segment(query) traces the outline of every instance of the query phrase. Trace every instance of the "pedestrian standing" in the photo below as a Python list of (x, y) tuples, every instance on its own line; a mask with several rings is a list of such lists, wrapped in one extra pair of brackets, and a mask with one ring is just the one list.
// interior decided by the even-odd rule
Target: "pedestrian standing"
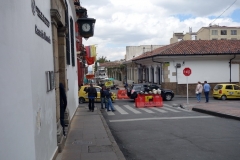
[(105, 104), (105, 108), (108, 108), (106, 106), (105, 93), (106, 87), (107, 86), (103, 85), (100, 91), (101, 99), (101, 109), (104, 109), (103, 104), (104, 102)]
[(107, 88), (104, 93), (105, 93), (106, 100), (107, 106), (107, 111), (113, 111), (114, 113), (115, 110), (112, 103), (111, 99), (111, 95), (110, 90), (111, 89)]
[(65, 129), (65, 127), (64, 116), (67, 105), (67, 99), (64, 87), (62, 83), (59, 84), (60, 98), (60, 122), (63, 129), (63, 135), (66, 136)]
[(199, 80), (195, 90), (196, 94), (197, 102), (200, 102), (201, 100), (201, 95), (203, 88), (203, 87), (200, 81)]
[(211, 88), (209, 84), (208, 85), (207, 81), (204, 81), (204, 87), (203, 85), (205, 97), (206, 98), (206, 102), (204, 103), (208, 103), (209, 101), (209, 93)]
[(88, 88), (86, 92), (88, 93), (89, 103), (88, 107), (89, 105), (89, 111), (95, 112), (94, 111), (94, 106), (95, 108), (94, 103), (95, 98), (97, 98), (97, 92), (95, 86), (94, 88), (92, 83), (90, 83), (90, 87)]

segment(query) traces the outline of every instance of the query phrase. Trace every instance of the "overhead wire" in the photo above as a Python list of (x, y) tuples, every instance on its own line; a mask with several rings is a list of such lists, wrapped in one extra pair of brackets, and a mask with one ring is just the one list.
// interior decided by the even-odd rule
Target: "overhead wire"
[(228, 7), (216, 18), (208, 25), (210, 25), (220, 17), (231, 7), (238, 1), (236, 0)]

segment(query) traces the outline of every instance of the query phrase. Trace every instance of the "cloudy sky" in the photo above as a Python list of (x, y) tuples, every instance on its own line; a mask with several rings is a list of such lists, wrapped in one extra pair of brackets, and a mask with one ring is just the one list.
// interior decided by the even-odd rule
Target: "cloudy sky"
[(189, 27), (192, 27), (192, 31), (194, 32), (198, 31), (201, 27), (206, 27), (210, 24), (217, 24), (223, 26), (236, 26), (240, 27), (240, 0), (80, 0), (81, 6), (85, 7), (88, 11), (88, 18), (96, 18), (95, 31), (94, 36), (87, 40), (83, 39), (84, 46), (97, 44), (97, 48), (98, 58), (104, 56), (111, 61), (123, 59), (126, 52), (126, 46), (153, 45), (166, 45), (170, 43), (170, 39), (174, 32), (189, 32)]

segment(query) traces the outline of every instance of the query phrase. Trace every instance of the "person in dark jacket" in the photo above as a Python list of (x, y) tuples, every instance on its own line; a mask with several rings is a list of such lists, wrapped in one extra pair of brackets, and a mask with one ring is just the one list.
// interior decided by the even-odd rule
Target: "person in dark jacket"
[(63, 135), (66, 136), (65, 129), (64, 116), (67, 105), (67, 99), (64, 87), (62, 83), (59, 84), (60, 98), (60, 122), (63, 129)]
[(105, 109), (106, 107), (105, 94), (104, 93), (106, 89), (106, 86), (103, 85), (100, 91), (101, 99), (101, 109), (104, 109), (103, 104), (104, 102), (105, 104)]
[(92, 84), (90, 84), (90, 86), (87, 90), (86, 92), (88, 93), (89, 103), (89, 111), (93, 111), (92, 112), (94, 111), (94, 100), (97, 96), (97, 92), (95, 86), (94, 88)]

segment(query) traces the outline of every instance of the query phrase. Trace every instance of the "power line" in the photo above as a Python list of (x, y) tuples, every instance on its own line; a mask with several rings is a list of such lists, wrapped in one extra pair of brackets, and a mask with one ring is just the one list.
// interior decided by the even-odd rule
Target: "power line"
[(235, 4), (237, 0), (236, 0), (227, 8), (216, 18), (208, 25), (210, 25), (220, 17), (234, 4)]

